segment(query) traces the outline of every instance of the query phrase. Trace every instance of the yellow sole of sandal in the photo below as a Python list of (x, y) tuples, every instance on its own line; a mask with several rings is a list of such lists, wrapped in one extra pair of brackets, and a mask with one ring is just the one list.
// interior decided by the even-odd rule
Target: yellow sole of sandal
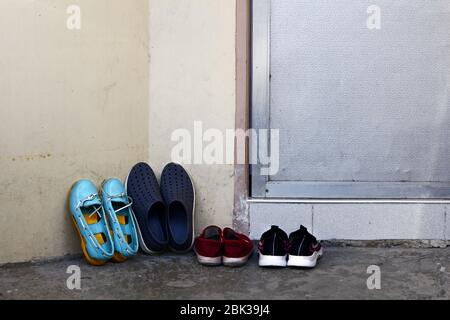
[(114, 257), (113, 255), (112, 261), (116, 263), (122, 263), (129, 259), (128, 258), (124, 256), (117, 252), (115, 252)]

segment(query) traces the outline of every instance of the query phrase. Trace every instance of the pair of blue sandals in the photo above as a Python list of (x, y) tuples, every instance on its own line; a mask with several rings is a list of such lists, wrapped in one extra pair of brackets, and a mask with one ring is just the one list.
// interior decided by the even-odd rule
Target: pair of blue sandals
[(80, 237), (82, 250), (86, 260), (89, 264), (99, 266), (104, 264), (109, 260), (116, 262), (122, 262), (137, 253), (139, 246), (135, 222), (132, 211), (132, 200), (128, 197), (123, 183), (119, 179), (114, 178), (103, 181), (100, 193), (98, 193), (95, 184), (88, 180), (79, 180), (71, 187), (69, 198), (69, 206), (72, 219)]
[(194, 242), (194, 226), (195, 192), (191, 178), (181, 165), (169, 163), (163, 170), (159, 184), (153, 171), (147, 163), (139, 163), (131, 169), (124, 184), (118, 179), (114, 178), (104, 181), (98, 193), (95, 184), (88, 180), (80, 180), (72, 186), (69, 197), (69, 206), (72, 219), (80, 237), (82, 250), (88, 263), (99, 266), (104, 264), (109, 260), (116, 262), (122, 262), (137, 253), (139, 246), (147, 254), (158, 254), (168, 248), (180, 253), (189, 251), (192, 247)]

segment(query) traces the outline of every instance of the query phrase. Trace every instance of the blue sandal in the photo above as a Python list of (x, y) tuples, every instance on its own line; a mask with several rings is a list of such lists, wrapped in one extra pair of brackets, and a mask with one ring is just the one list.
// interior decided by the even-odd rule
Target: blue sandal
[(113, 259), (116, 262), (122, 262), (137, 253), (139, 246), (136, 227), (132, 211), (132, 202), (131, 198), (127, 196), (124, 186), (120, 180), (115, 178), (114, 178), (103, 181), (102, 186), (102, 190), (101, 194), (104, 208), (108, 215), (109, 224), (112, 232), (114, 244), (115, 252)]
[(114, 256), (114, 247), (108, 226), (101, 200), (97, 192), (96, 186), (90, 180), (79, 180), (71, 188), (69, 196), (69, 207), (72, 219), (81, 241), (81, 245), (85, 258), (89, 264), (99, 266), (104, 264)]

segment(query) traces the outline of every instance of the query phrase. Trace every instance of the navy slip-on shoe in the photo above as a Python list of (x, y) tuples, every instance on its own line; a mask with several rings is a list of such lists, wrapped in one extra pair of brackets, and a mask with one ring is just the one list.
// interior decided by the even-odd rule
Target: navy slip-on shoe
[(168, 211), (168, 219), (169, 245), (172, 250), (178, 252), (187, 252), (192, 248), (194, 241), (194, 221), (195, 199), (195, 191), (193, 183), (189, 175), (181, 165), (170, 163), (164, 169), (161, 176), (161, 192), (165, 201)]
[(137, 228), (140, 246), (145, 253), (152, 254), (156, 254), (160, 253), (167, 248), (168, 242), (167, 219), (167, 209), (163, 200), (157, 180), (153, 171), (149, 165), (145, 163), (139, 163), (131, 169), (125, 183), (128, 196), (132, 198), (133, 202), (132, 208), (137, 224)]

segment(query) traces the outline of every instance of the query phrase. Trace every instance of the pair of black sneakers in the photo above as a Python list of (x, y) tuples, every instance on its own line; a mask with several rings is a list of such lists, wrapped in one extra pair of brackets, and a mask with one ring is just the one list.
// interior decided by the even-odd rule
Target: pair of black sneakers
[(151, 167), (145, 163), (138, 163), (130, 171), (125, 183), (128, 196), (132, 199), (132, 210), (136, 221), (140, 247), (145, 253), (152, 254), (160, 253), (168, 247), (176, 252), (187, 252), (192, 248), (194, 241), (194, 226), (195, 192), (193, 182), (188, 174), (181, 165), (173, 163), (168, 164), (162, 172), (159, 184)]
[(277, 226), (272, 226), (270, 230), (266, 231), (262, 236), (258, 246), (259, 250), (259, 266), (264, 267), (294, 267), (313, 268), (317, 265), (317, 260), (323, 256), (323, 249), (321, 245), (314, 236), (309, 233), (307, 229), (302, 225), (298, 231), (292, 232), (288, 238), (286, 233)]

